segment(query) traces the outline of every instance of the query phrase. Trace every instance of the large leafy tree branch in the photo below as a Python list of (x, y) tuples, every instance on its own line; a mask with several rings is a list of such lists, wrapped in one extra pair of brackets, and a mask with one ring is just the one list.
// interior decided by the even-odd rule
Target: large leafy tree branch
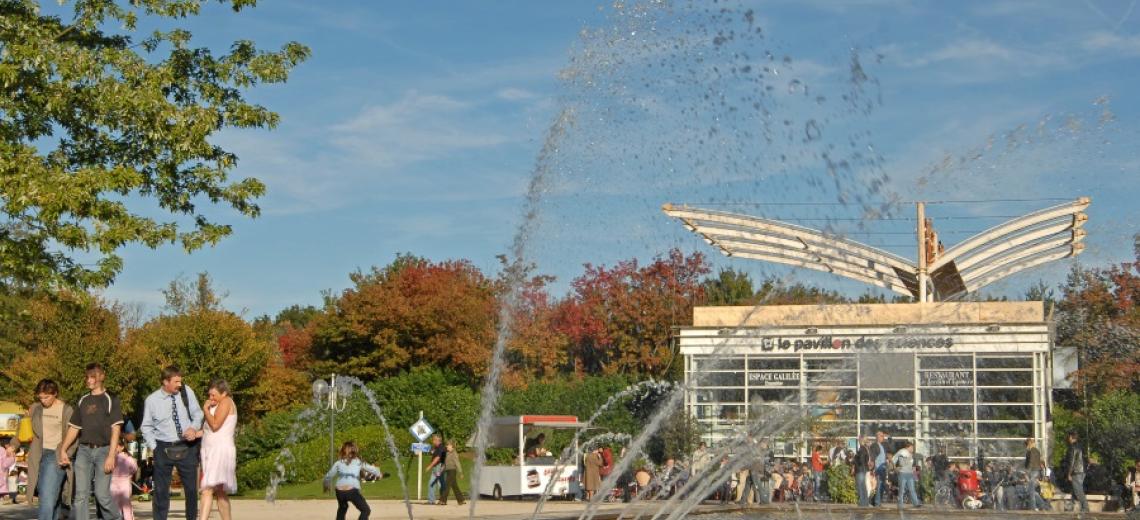
[[(189, 252), (213, 244), (231, 233), (231, 227), (206, 216), (207, 208), (226, 205), (244, 216), (256, 217), (260, 210), (254, 202), (266, 189), (258, 179), (229, 180), (238, 158), (208, 139), (223, 128), (273, 128), (280, 118), (272, 110), (246, 101), (242, 92), (258, 84), (284, 83), (292, 69), (310, 55), (309, 48), (292, 41), (276, 51), (258, 50), (251, 41), (239, 40), (223, 56), (191, 44), (192, 34), (184, 29), (158, 30), (138, 38), (136, 26), (140, 18), (168, 23), (197, 15), (207, 0), (77, 0), (71, 3), (72, 19), (41, 14), (37, 0), (0, 0), (0, 283), (43, 286), (99, 287), (111, 283), (123, 264), (116, 252), (127, 244), (140, 243), (152, 248), (176, 242)], [(237, 11), (253, 5), (255, 0), (220, 0)]]

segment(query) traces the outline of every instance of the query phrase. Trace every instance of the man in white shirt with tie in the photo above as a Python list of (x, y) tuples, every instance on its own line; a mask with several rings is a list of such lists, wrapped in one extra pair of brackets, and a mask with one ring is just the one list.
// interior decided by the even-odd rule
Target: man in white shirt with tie
[(198, 500), (197, 486), (199, 462), (198, 441), (202, 434), (200, 430), (204, 415), (196, 396), (190, 388), (183, 385), (181, 370), (173, 365), (162, 369), (162, 386), (146, 398), (143, 418), (140, 429), (146, 443), (154, 454), (154, 495), (152, 503), (154, 520), (167, 520), (170, 506), (170, 491), (173, 469), (177, 468), (181, 477), (186, 508), (185, 519), (197, 520)]

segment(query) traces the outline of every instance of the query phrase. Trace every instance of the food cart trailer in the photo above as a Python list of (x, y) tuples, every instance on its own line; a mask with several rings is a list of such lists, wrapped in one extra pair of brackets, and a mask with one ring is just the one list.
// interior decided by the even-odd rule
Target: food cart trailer
[(525, 457), (525, 445), (528, 437), (538, 435), (538, 430), (575, 429), (585, 428), (587, 424), (578, 422), (577, 416), (549, 415), (521, 415), (495, 418), (489, 432), (488, 447), (517, 449), (517, 456), (511, 465), (488, 465), (483, 468), (478, 490), (480, 494), (500, 500), (504, 497), (538, 497), (544, 493), (552, 478), (557, 480), (550, 490), (550, 496), (570, 498), (579, 493), (578, 463), (580, 455), (576, 439), (573, 448), (572, 457), (558, 472), (558, 456)]

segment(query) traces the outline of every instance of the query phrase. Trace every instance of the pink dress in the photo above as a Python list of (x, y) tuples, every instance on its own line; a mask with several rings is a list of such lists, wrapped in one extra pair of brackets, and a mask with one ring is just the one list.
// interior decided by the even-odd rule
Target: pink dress
[(137, 466), (135, 459), (125, 453), (117, 453), (116, 461), (111, 480), (110, 489), (113, 501), (120, 510), (122, 520), (134, 520), (133, 507), (131, 502), (132, 482)]
[[(234, 442), (234, 437), (237, 420), (236, 411), (226, 417), (218, 431), (213, 431), (206, 423), (201, 449), (201, 467), (202, 475), (199, 489), (204, 489), (222, 485), (227, 494), (232, 494), (237, 491), (236, 478), (236, 450)], [(213, 406), (211, 413), (217, 408)]]

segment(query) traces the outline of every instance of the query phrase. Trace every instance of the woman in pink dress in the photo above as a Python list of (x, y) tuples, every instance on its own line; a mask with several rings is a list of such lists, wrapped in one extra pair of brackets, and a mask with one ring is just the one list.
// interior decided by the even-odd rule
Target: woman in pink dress
[(237, 420), (236, 408), (230, 394), (228, 383), (220, 379), (215, 379), (209, 383), (206, 402), (202, 406), (206, 425), (201, 447), (201, 480), (199, 489), (201, 494), (199, 518), (204, 520), (208, 518), (212, 507), (212, 502), (216, 500), (219, 512), (223, 520), (231, 520), (230, 503), (228, 495), (236, 492), (236, 451), (234, 443), (234, 437)]

